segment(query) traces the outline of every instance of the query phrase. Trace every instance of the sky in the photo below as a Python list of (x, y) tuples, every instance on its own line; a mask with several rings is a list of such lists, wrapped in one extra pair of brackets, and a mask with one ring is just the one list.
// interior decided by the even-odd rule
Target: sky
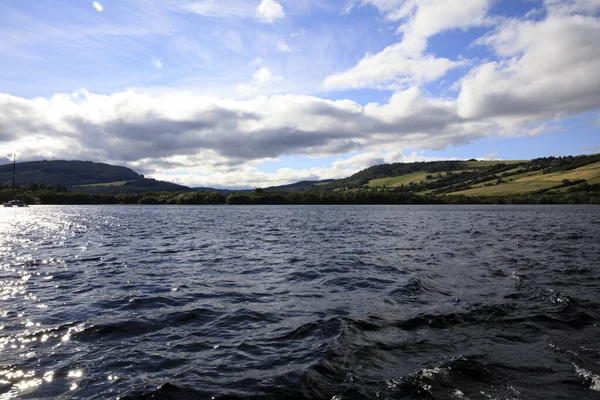
[(196, 187), (239, 188), (267, 187), (300, 181), (341, 178), (376, 164), (447, 159), (519, 159), (599, 153), (600, 149), (600, 0), (99, 0), (1, 0), (0, 5), (0, 163), (9, 162), (15, 152), (19, 161), (47, 159), (87, 160), (127, 166), (150, 177)]

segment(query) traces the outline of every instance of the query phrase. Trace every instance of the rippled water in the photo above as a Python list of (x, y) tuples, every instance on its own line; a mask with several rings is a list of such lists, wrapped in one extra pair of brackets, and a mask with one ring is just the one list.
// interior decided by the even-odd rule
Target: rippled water
[(558, 206), (449, 206), (247, 207), (91, 206), (85, 207), (39, 206), (26, 209), (0, 209), (0, 398), (63, 398), (192, 399), (197, 398), (352, 399), (375, 398), (494, 399), (600, 399), (600, 207)]

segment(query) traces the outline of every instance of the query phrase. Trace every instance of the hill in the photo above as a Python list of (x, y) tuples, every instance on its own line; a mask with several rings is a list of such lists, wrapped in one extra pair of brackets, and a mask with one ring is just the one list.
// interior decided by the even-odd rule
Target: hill
[[(16, 185), (25, 185), (31, 183), (59, 184), (68, 186), (121, 181), (137, 180), (143, 178), (142, 176), (130, 169), (125, 167), (87, 161), (77, 161), (55, 160), (53, 161), (43, 161), (21, 162), (16, 164), (17, 173), (16, 180)], [(11, 164), (0, 165), (0, 183), (6, 183), (10, 184), (12, 181), (13, 165)]]
[[(45, 160), (43, 161), (22, 162), (16, 164), (16, 186), (23, 186), (39, 184), (52, 185), (61, 185), (67, 187), (69, 190), (90, 193), (114, 194), (127, 193), (139, 193), (153, 191), (193, 191), (188, 187), (167, 182), (147, 178), (126, 167), (88, 161)], [(13, 163), (0, 165), (0, 184), (12, 185)]]
[(310, 192), (315, 191), (361, 191), (400, 192), (431, 195), (500, 196), (517, 194), (563, 190), (567, 187), (584, 184), (600, 184), (600, 154), (582, 156), (548, 157), (526, 160), (494, 161), (461, 160), (385, 164), (370, 167), (343, 179), (315, 182), (300, 182), (295, 184), (264, 189), (269, 190)]

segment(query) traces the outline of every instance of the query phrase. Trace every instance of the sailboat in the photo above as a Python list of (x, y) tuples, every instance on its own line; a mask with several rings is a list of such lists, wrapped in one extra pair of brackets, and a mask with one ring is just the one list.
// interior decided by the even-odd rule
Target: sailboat
[(26, 203), (21, 200), (16, 200), (14, 199), (15, 195), (15, 191), (16, 181), (15, 182), (16, 174), (16, 155), (13, 155), (13, 168), (12, 189), (12, 196), (13, 200), (3, 203), (3, 207), (28, 207), (27, 203)]

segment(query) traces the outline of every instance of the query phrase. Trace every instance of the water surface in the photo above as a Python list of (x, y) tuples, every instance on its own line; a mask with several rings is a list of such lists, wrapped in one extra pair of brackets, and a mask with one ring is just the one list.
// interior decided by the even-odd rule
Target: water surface
[(0, 209), (0, 398), (83, 398), (172, 399), (217, 398), (345, 399), (596, 399), (600, 398), (600, 207), (572, 206), (147, 206), (40, 206), (23, 209)]

